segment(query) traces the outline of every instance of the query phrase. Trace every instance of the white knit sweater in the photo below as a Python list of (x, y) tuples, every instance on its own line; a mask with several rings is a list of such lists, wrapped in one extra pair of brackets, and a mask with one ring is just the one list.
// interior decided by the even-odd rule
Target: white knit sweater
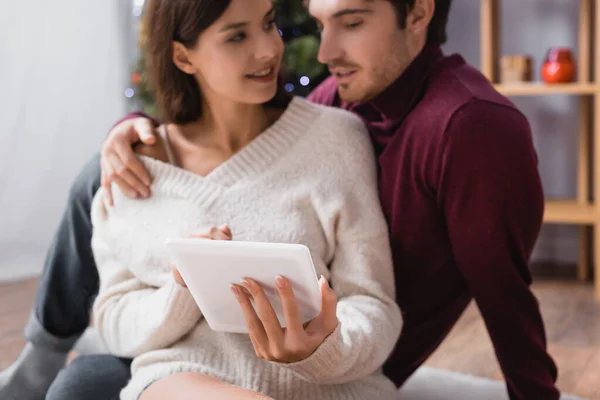
[[(349, 112), (313, 104), (301, 98), (295, 98), (280, 119), (229, 160), (204, 177), (151, 158), (139, 156), (153, 177), (152, 197), (145, 200), (130, 200), (114, 187), (115, 207), (105, 207), (99, 191), (92, 205), (93, 236), (92, 245), (100, 277), (100, 291), (94, 306), (95, 326), (109, 350), (119, 356), (134, 357), (131, 380), (121, 394), (123, 400), (134, 400), (153, 382), (174, 373), (196, 371), (280, 399), (393, 399), (397, 393), (393, 384), (381, 372), (382, 365), (391, 352), (399, 336), (402, 324), (401, 313), (395, 302), (394, 280), (387, 228), (378, 200), (375, 161), (368, 135), (362, 122)], [(230, 226), (234, 240), (302, 243), (310, 249), (318, 273), (327, 277), (339, 298), (337, 311), (339, 326), (308, 359), (290, 364), (270, 362), (257, 358), (248, 335), (216, 332), (209, 328), (188, 290), (174, 282), (169, 267), (170, 260), (164, 248), (165, 238), (184, 236), (207, 225), (226, 224)]]

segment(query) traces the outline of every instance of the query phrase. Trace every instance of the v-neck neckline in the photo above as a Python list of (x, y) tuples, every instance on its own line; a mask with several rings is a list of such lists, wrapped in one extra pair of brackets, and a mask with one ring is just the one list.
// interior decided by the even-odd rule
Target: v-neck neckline
[[(300, 136), (304, 135), (312, 121), (314, 113), (313, 106), (308, 100), (295, 96), (291, 100), (287, 107), (276, 121), (237, 152), (206, 175), (203, 176), (169, 163), (146, 156), (139, 156), (144, 162), (151, 175), (155, 177), (154, 185), (180, 186), (181, 182), (185, 186), (198, 188), (198, 185), (217, 191), (218, 188), (227, 188), (242, 180), (251, 178), (261, 173), (276, 162), (294, 143)], [(170, 180), (179, 184), (177, 185), (169, 185)]]

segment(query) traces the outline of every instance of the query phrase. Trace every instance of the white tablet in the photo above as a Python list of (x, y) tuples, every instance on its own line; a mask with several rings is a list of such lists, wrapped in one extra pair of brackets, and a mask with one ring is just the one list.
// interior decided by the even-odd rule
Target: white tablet
[(233, 283), (238, 284), (245, 277), (252, 278), (262, 285), (279, 319), (281, 326), (286, 327), (280, 300), (275, 284), (275, 276), (280, 275), (286, 277), (291, 283), (298, 302), (302, 323), (308, 322), (321, 312), (321, 297), (318, 280), (310, 252), (306, 246), (297, 244), (287, 244), (254, 242), (207, 240), (192, 238), (167, 239), (166, 246), (172, 256), (175, 264), (209, 325), (213, 330), (226, 332), (247, 333), (247, 329), (241, 308), (229, 285)]

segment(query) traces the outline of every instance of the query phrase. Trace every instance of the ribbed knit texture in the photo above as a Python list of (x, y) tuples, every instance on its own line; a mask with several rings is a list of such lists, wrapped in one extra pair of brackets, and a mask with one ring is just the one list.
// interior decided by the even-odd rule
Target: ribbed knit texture
[[(94, 306), (95, 325), (106, 346), (116, 355), (134, 357), (132, 380), (120, 395), (123, 400), (137, 399), (144, 389), (154, 381), (178, 372), (195, 371), (280, 399), (393, 399), (397, 388), (381, 373), (381, 366), (392, 350), (400, 334), (402, 323), (400, 311), (395, 302), (394, 278), (387, 228), (378, 200), (374, 154), (363, 122), (348, 112), (316, 105), (295, 97), (280, 119), (230, 159), (204, 177), (151, 158), (139, 156), (153, 177), (152, 197), (145, 200), (130, 200), (114, 187), (115, 207), (106, 207), (99, 191), (92, 206), (93, 235), (92, 244), (102, 286)], [(230, 226), (235, 240), (301, 243), (309, 247), (318, 273), (328, 278), (339, 298), (337, 313), (340, 325), (308, 359), (290, 364), (269, 362), (258, 358), (247, 335), (211, 331), (189, 292), (174, 282), (169, 267), (170, 260), (164, 246), (166, 238), (186, 236), (209, 225), (225, 224)]]

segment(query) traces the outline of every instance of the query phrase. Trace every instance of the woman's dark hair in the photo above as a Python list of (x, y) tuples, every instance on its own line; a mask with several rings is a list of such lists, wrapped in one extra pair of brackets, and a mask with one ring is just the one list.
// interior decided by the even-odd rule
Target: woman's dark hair
[[(202, 109), (202, 93), (194, 76), (184, 73), (173, 63), (173, 41), (178, 41), (188, 48), (194, 47), (200, 35), (218, 19), (222, 16), (233, 0), (148, 0), (145, 17), (146, 39), (144, 48), (149, 77), (149, 82), (159, 109), (161, 121), (182, 124), (196, 121), (201, 117)], [(285, 108), (291, 97), (284, 89), (280, 78), (276, 95), (265, 105), (281, 108)]]

